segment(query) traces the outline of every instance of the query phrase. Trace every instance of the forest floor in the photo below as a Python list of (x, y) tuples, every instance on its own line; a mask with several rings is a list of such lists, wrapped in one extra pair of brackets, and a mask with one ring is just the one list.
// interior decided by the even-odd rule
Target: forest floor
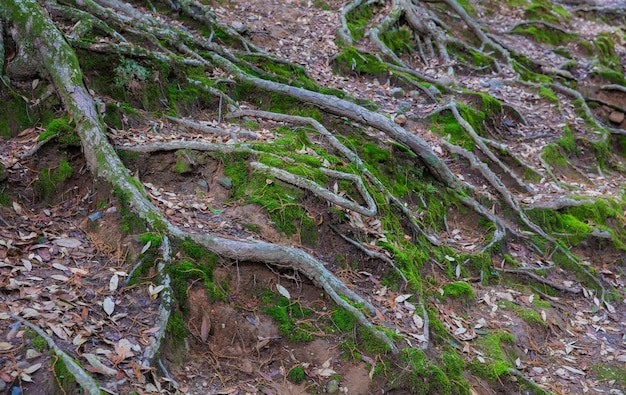
[[(403, 365), (368, 345), (357, 329), (345, 331), (333, 303), (310, 281), (295, 274), (245, 262), (218, 262), (213, 281), (229, 291), (226, 300), (211, 301), (200, 281), (188, 285), (188, 312), (184, 324), (190, 336), (183, 340), (169, 339), (159, 359), (167, 375), (142, 366), (142, 358), (156, 330), (160, 299), (146, 287), (125, 284), (139, 255), (149, 246), (135, 235), (121, 233), (124, 213), (109, 189), (94, 182), (79, 151), (68, 158), (53, 145), (45, 145), (31, 158), (19, 157), (34, 145), (41, 130), (33, 128), (0, 143), (0, 158), (7, 169), (5, 182), (13, 199), (0, 213), (0, 395), (20, 386), (24, 394), (53, 394), (67, 376), (34, 335), (11, 319), (9, 312), (30, 311), (24, 318), (43, 318), (58, 344), (69, 353), (95, 356), (86, 369), (108, 380), (110, 393), (158, 393), (221, 394), (299, 394), (343, 391), (350, 394), (411, 394), (409, 388), (393, 386)], [(626, 387), (626, 282), (623, 251), (602, 250), (602, 237), (577, 245), (573, 252), (595, 268), (598, 276), (617, 290), (622, 300), (604, 303), (566, 270), (551, 270), (548, 281), (563, 286), (564, 292), (518, 287), (528, 281), (525, 275), (482, 286), (479, 278), (457, 278), (473, 285), (473, 299), (435, 298), (428, 303), (439, 312), (439, 320), (457, 341), (432, 346), (428, 353), (437, 353), (452, 345), (469, 361), (484, 361), (484, 334), (505, 330), (513, 335), (513, 344), (503, 340), (502, 350), (522, 375), (555, 394), (624, 394)], [(304, 203), (307, 212), (320, 228), (314, 243), (278, 232), (261, 206), (232, 201), (220, 161), (209, 158), (197, 174), (171, 172), (179, 158), (172, 152), (146, 155), (126, 162), (171, 221), (181, 227), (301, 247), (324, 262), (341, 279), (367, 299), (402, 318), (416, 309), (400, 290), (392, 291), (380, 283), (390, 268), (346, 242), (331, 226), (335, 221), (326, 203), (311, 196)], [(412, 133), (419, 134), (464, 180), (479, 178), (465, 162), (455, 161), (440, 145), (440, 138), (421, 119), (436, 107), (386, 80), (334, 72), (333, 61), (340, 51), (335, 43), (342, 1), (234, 0), (215, 5), (217, 19), (245, 32), (255, 45), (305, 67), (311, 78), (323, 86), (338, 88), (353, 96), (368, 99)], [(442, 64), (421, 64), (414, 58), (414, 66), (432, 78), (453, 78), (456, 85), (472, 91), (483, 91), (520, 110), (527, 122), (523, 125), (512, 112), (501, 119), (500, 132), (509, 149), (535, 168), (543, 168), (542, 148), (560, 139), (563, 124), (577, 125), (577, 138), (593, 140), (570, 97), (557, 92), (555, 102), (517, 84), (515, 75), (477, 75), (470, 70), (449, 76)], [(573, 194), (579, 197), (621, 196), (626, 179), (622, 173), (599, 170), (591, 147), (581, 146), (567, 168), (553, 168), (554, 175), (532, 184), (532, 192), (515, 191), (517, 200), (534, 206)], [(450, 232), (438, 236), (470, 252), (486, 237), (476, 225), (479, 216), (465, 215), (450, 207), (447, 223)], [(55, 167), (62, 157), (67, 159), (74, 173), (55, 187), (55, 195), (45, 200), (37, 199), (37, 170)], [(145, 128), (146, 134), (120, 132), (110, 138), (117, 146), (142, 141), (194, 138), (192, 134), (171, 126), (157, 137), (139, 123), (133, 131)], [(568, 60), (517, 34), (506, 43), (549, 67)], [(520, 394), (514, 377), (492, 382), (464, 373), (473, 394)], [(488, 16), (479, 12), (477, 21), (505, 32), (524, 17), (504, 6)], [(593, 37), (614, 27), (578, 18), (571, 23), (579, 34)], [(607, 104), (593, 109), (599, 119), (620, 119), (613, 126), (626, 130), (626, 119)], [(421, 269), (437, 283), (447, 283), (450, 278), (434, 263)], [(601, 100), (626, 109), (626, 93), (616, 90)], [(601, 82), (586, 77), (583, 63), (576, 75), (592, 89)], [(531, 255), (525, 246), (510, 245), (520, 262)], [(273, 307), (283, 302), (290, 319), (280, 322)], [(380, 232), (373, 221), (359, 224), (365, 233)], [(270, 137), (275, 124), (266, 120), (258, 125)], [(626, 63), (622, 45), (622, 65)]]

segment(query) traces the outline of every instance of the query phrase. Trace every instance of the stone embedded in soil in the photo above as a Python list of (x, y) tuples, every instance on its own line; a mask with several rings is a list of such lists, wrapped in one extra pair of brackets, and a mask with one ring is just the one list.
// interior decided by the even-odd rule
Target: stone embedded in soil
[(390, 96), (397, 98), (400, 98), (404, 96), (404, 91), (403, 89), (398, 87), (393, 89), (389, 91)]
[(233, 185), (232, 182), (232, 180), (228, 177), (222, 176), (217, 179), (217, 182), (225, 188), (227, 189), (231, 189)]
[(625, 114), (621, 112), (617, 111), (613, 111), (609, 116), (609, 120), (614, 123), (618, 124), (622, 122), (624, 119), (625, 118)]
[(402, 126), (406, 124), (407, 120), (407, 118), (405, 115), (401, 114), (395, 117), (395, 121), (398, 125)]

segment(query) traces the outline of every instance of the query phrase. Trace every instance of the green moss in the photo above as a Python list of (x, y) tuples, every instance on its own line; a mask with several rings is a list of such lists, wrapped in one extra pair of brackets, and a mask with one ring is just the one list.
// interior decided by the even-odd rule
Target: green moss
[(404, 26), (399, 27), (394, 27), (390, 29), (384, 31), (380, 36), (381, 40), (390, 49), (395, 53), (399, 54), (406, 53), (413, 53), (412, 40), (412, 30)]
[(477, 359), (470, 363), (469, 368), (472, 372), (478, 376), (492, 381), (496, 381), (501, 377), (509, 374), (509, 370), (512, 366), (510, 362), (510, 359), (502, 349), (502, 344), (513, 344), (515, 340), (513, 336), (507, 332), (497, 332), (478, 338), (476, 341), (477, 346), (489, 360), (486, 360), (484, 364)]
[(122, 58), (120, 61), (118, 66), (114, 69), (115, 77), (114, 81), (116, 86), (130, 88), (130, 83), (133, 81), (146, 81), (151, 74), (147, 68), (141, 65), (135, 60), (127, 58)]
[[(474, 146), (474, 139), (458, 123), (451, 112), (447, 111), (444, 113), (439, 113), (432, 117), (432, 130), (441, 135), (449, 138), (452, 143), (463, 147), (468, 150), (472, 150)], [(457, 103), (460, 115), (470, 124), (475, 132), (480, 135), (483, 130), (483, 124), (487, 116), (486, 111), (500, 112), (501, 110), (501, 104), (496, 100), (487, 95), (481, 95), (482, 105), (485, 109), (485, 111), (477, 111), (462, 103)]]
[(556, 104), (560, 104), (560, 101), (556, 95), (552, 90), (552, 89), (545, 87), (541, 87), (539, 91), (539, 95), (540, 97), (545, 98), (552, 102)]
[(595, 47), (599, 62), (604, 66), (616, 72), (621, 72), (621, 64), (619, 56), (616, 51), (614, 43), (617, 37), (609, 33), (600, 33), (593, 42), (594, 47)]
[(471, 17), (475, 17), (477, 15), (476, 10), (469, 0), (457, 0), (457, 2)]
[(31, 95), (25, 92), (24, 96), (16, 92), (7, 92), (5, 88), (0, 95), (0, 126), (0, 137), (7, 139), (14, 137), (29, 127), (34, 126), (38, 120), (36, 112), (32, 114), (28, 104), (23, 98)]
[(335, 326), (340, 330), (345, 332), (349, 332), (353, 330), (356, 324), (356, 320), (352, 313), (344, 309), (338, 308), (331, 311), (331, 319)]
[(297, 366), (292, 367), (289, 371), (287, 375), (287, 379), (291, 382), (295, 384), (299, 384), (304, 381), (306, 377), (306, 373), (304, 369), (301, 365), (297, 365)]
[(42, 352), (46, 349), (48, 345), (45, 339), (37, 334), (33, 329), (27, 328), (24, 333), (24, 337), (28, 340), (30, 348), (31, 347), (37, 351)]
[(444, 296), (448, 296), (456, 298), (462, 298), (466, 300), (470, 300), (474, 298), (474, 291), (470, 284), (466, 282), (460, 281), (456, 281), (458, 282), (448, 283), (442, 287), (444, 291)]
[(592, 370), (597, 376), (600, 381), (614, 381), (622, 385), (626, 385), (626, 367), (622, 366), (612, 366), (604, 363), (592, 365)]
[(173, 342), (173, 346), (182, 346), (187, 335), (187, 331), (185, 327), (185, 323), (183, 315), (180, 311), (173, 311), (169, 319), (167, 324), (166, 331), (170, 337)]
[(373, 16), (372, 8), (369, 4), (363, 3), (362, 4), (350, 11), (346, 16), (347, 25), (354, 40), (358, 41), (364, 36), (366, 27)]
[(528, 19), (542, 20), (550, 23), (557, 24), (567, 21), (571, 18), (571, 14), (562, 6), (553, 4), (551, 0), (533, 0), (525, 12)]
[(511, 63), (514, 69), (518, 74), (519, 72), (521, 78), (526, 81), (548, 84), (554, 80), (552, 78), (542, 73), (540, 65), (534, 63), (532, 60), (525, 56), (520, 54), (513, 54), (512, 57), (515, 61)]
[(400, 356), (401, 361), (408, 366), (406, 370), (406, 385), (410, 387), (412, 393), (419, 394), (427, 394), (434, 393), (444, 395), (462, 393), (466, 392), (453, 391), (453, 384), (442, 369), (430, 362), (428, 358), (423, 351), (411, 348), (402, 349)]
[(549, 144), (544, 147), (542, 154), (542, 158), (550, 165), (554, 167), (561, 168), (565, 168), (568, 164), (568, 159), (566, 155), (565, 156), (557, 144)]
[(551, 305), (549, 301), (545, 300), (543, 300), (535, 296), (532, 302), (533, 306), (543, 309), (551, 308)]
[(126, 235), (145, 232), (147, 228), (146, 222), (133, 212), (130, 208), (130, 200), (127, 193), (118, 188), (114, 188), (114, 194), (118, 199), (121, 217), (120, 228), (122, 234)]
[[(58, 358), (54, 360), (52, 367), (54, 372), (55, 378), (54, 383), (55, 388), (59, 393), (68, 394), (79, 394), (83, 393), (82, 387), (78, 384), (74, 375), (70, 372), (62, 358)], [(74, 360), (75, 363), (80, 366), (78, 362)]]
[(564, 32), (539, 25), (536, 26), (532, 25), (518, 25), (512, 29), (512, 33), (521, 35), (533, 38), (536, 41), (540, 43), (545, 43), (556, 46), (565, 44), (576, 39), (579, 35), (575, 34), (565, 33)]
[(561, 138), (556, 143), (567, 152), (570, 153), (578, 153), (579, 151), (576, 143), (574, 134), (572, 130), (568, 126), (564, 126)]
[(39, 178), (34, 184), (34, 188), (39, 199), (45, 200), (53, 197), (56, 191), (58, 185), (63, 183), (71, 177), (73, 173), (73, 169), (69, 163), (65, 158), (62, 158), (57, 169), (53, 170), (46, 168), (41, 171)]
[(313, 334), (317, 329), (304, 320), (314, 312), (310, 309), (304, 308), (297, 302), (293, 302), (281, 295), (275, 294), (268, 290), (261, 296), (262, 311), (269, 316), (276, 322), (280, 334), (290, 342), (308, 342), (315, 338)]
[[(384, 342), (376, 337), (370, 330), (364, 327), (358, 327), (357, 332), (359, 336), (359, 344), (363, 346), (366, 353), (371, 355), (378, 354), (387, 354), (390, 350), (389, 346)], [(386, 332), (392, 339), (394, 336)]]

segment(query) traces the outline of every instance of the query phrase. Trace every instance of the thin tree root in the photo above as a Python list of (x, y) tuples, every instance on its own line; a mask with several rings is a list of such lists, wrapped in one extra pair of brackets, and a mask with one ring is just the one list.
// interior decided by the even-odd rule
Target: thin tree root
[(62, 350), (48, 334), (38, 326), (28, 321), (17, 315), (11, 314), (11, 318), (16, 320), (27, 326), (34, 331), (45, 340), (49, 347), (63, 362), (68, 370), (85, 391), (92, 395), (101, 395), (101, 388), (97, 383), (75, 360)]
[(328, 175), (335, 178), (344, 179), (352, 181), (363, 197), (368, 207), (364, 207), (355, 203), (332, 192), (309, 179), (277, 168), (268, 166), (258, 162), (251, 162), (250, 165), (253, 169), (270, 174), (281, 180), (312, 192), (316, 195), (339, 206), (359, 213), (366, 216), (374, 216), (377, 212), (377, 208), (373, 199), (366, 189), (360, 177), (349, 173), (345, 173), (323, 168), (318, 169)]
[(408, 281), (403, 273), (395, 264), (392, 259), (383, 254), (373, 250), (366, 248), (363, 244), (352, 239), (347, 236), (341, 232), (334, 226), (330, 226), (333, 231), (346, 241), (351, 244), (370, 257), (382, 260), (394, 269), (399, 276), (403, 279), (404, 285), (408, 284)]

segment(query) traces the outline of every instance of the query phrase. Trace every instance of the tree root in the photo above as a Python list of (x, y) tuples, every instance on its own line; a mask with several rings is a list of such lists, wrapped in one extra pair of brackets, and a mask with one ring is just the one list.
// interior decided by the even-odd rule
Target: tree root
[[(226, 258), (254, 262), (264, 262), (291, 267), (308, 277), (324, 290), (334, 302), (354, 315), (358, 322), (372, 332), (374, 336), (386, 344), (394, 354), (399, 350), (385, 333), (374, 326), (361, 310), (344, 300), (343, 295), (353, 303), (360, 306), (368, 313), (374, 315), (376, 308), (341, 282), (320, 262), (300, 249), (259, 242), (233, 240), (209, 234), (199, 234), (187, 233), (170, 223), (159, 209), (148, 200), (145, 190), (139, 187), (108, 142), (104, 132), (105, 127), (98, 115), (93, 100), (84, 86), (82, 76), (75, 54), (66, 42), (62, 34), (49, 18), (41, 12), (37, 3), (32, 0), (25, 0), (23, 6), (5, 4), (0, 7), (7, 19), (15, 21), (33, 17), (42, 30), (27, 31), (24, 26), (16, 26), (32, 43), (38, 43), (37, 50), (44, 66), (48, 71), (64, 106), (76, 121), (76, 131), (80, 137), (86, 162), (93, 173), (120, 189), (125, 196), (134, 212), (151, 226), (164, 230), (172, 236), (181, 239), (189, 238), (213, 252)], [(45, 40), (35, 34), (42, 31), (49, 35)]]
[(314, 119), (296, 116), (253, 110), (239, 110), (228, 115), (227, 118), (239, 118), (249, 116), (268, 119), (280, 122), (287, 122), (312, 126), (316, 132), (328, 139), (329, 143), (345, 157), (352, 162), (377, 189), (385, 194), (386, 199), (392, 202), (405, 216), (409, 221), (414, 231), (426, 238), (432, 244), (437, 246), (441, 244), (436, 237), (428, 234), (423, 230), (414, 214), (396, 197), (391, 193), (388, 190), (381, 181), (376, 178), (364, 165), (362, 161), (355, 152), (349, 149), (321, 124)]
[(337, 229), (335, 226), (331, 226), (331, 229), (347, 242), (354, 246), (364, 253), (370, 257), (382, 260), (394, 269), (399, 276), (403, 279), (404, 285), (408, 284), (408, 281), (403, 273), (395, 264), (392, 259), (383, 254), (376, 251), (371, 250), (366, 247), (361, 243), (348, 237)]
[[(549, 286), (554, 289), (559, 291), (564, 292), (576, 294), (582, 293), (582, 288), (573, 288), (562, 285), (549, 280), (532, 272), (531, 272), (529, 268), (519, 269), (505, 269), (494, 267), (496, 271), (512, 274), (523, 275), (528, 277), (536, 281)], [(540, 270), (544, 270), (550, 267), (542, 268), (538, 267), (532, 269)]]
[(166, 116), (166, 118), (170, 120), (186, 127), (192, 129), (206, 133), (214, 134), (218, 136), (229, 136), (235, 142), (237, 142), (239, 137), (250, 140), (256, 140), (258, 136), (254, 132), (247, 130), (232, 130), (228, 131), (224, 129), (204, 125), (198, 122), (183, 119), (171, 116)]
[(92, 395), (101, 395), (101, 388), (93, 378), (71, 357), (61, 349), (47, 333), (38, 326), (28, 321), (17, 315), (11, 314), (11, 318), (16, 320), (29, 327), (45, 340), (49, 347), (63, 362), (68, 370), (74, 377), (77, 383), (88, 393)]
[(355, 203), (332, 192), (309, 179), (277, 168), (268, 166), (258, 162), (251, 162), (250, 166), (254, 169), (270, 174), (281, 180), (312, 192), (316, 195), (326, 200), (339, 206), (359, 213), (366, 216), (374, 216), (377, 212), (377, 207), (373, 199), (366, 189), (360, 177), (349, 173), (345, 173), (323, 168), (318, 169), (330, 177), (352, 181), (365, 200), (367, 207), (364, 207)]

